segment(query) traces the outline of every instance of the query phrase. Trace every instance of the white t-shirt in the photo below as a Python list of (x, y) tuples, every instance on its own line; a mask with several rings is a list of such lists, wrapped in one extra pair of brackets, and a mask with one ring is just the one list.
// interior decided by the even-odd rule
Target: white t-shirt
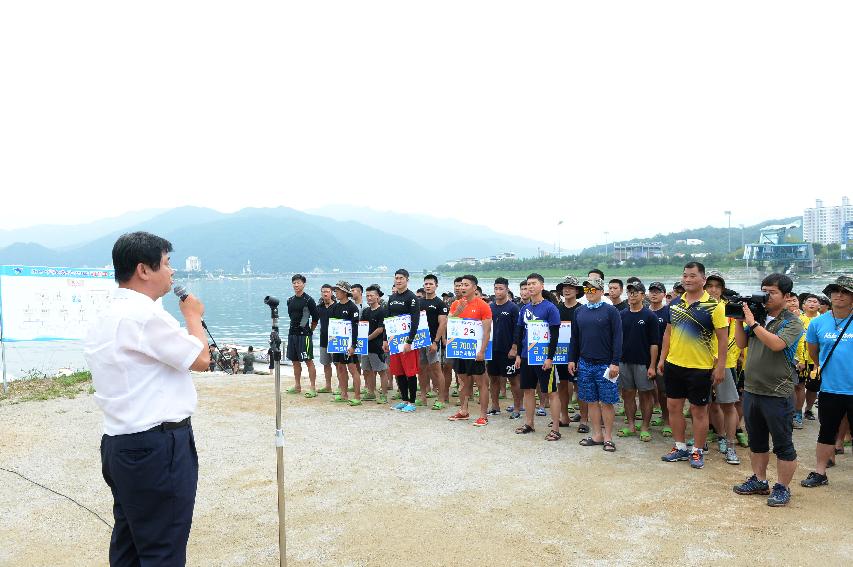
[(104, 413), (104, 433), (111, 436), (140, 432), (165, 422), (177, 422), (189, 417), (196, 410), (197, 394), (188, 369), (206, 345), (183, 329), (177, 320), (164, 310), (160, 301), (155, 302), (145, 295), (126, 288), (119, 288), (112, 293), (109, 311), (91, 327), (84, 343), (84, 355), (92, 374), (96, 402)]

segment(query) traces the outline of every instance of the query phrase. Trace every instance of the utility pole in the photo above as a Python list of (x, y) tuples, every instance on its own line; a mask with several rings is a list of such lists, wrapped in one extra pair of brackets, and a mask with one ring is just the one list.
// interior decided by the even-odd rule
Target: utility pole
[(608, 256), (609, 238), (609, 232), (605, 231), (604, 233), (605, 237), (605, 254), (606, 258)]
[(727, 210), (723, 212), (728, 218), (728, 253), (731, 253), (731, 210)]

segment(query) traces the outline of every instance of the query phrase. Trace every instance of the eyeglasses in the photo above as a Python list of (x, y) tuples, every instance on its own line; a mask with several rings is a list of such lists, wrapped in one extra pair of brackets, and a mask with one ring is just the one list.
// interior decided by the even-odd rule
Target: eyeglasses
[(631, 295), (640, 295), (642, 292), (635, 290), (629, 290), (628, 293), (629, 297)]
[(584, 293), (592, 293), (598, 291), (599, 291), (599, 289), (594, 287), (583, 287)]

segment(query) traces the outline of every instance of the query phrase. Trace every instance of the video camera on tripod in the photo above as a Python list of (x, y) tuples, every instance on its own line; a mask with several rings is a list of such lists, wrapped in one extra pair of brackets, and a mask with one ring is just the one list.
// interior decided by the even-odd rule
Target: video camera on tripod
[(767, 313), (765, 305), (769, 298), (769, 294), (762, 291), (754, 293), (750, 295), (742, 295), (726, 290), (723, 296), (727, 302), (725, 306), (725, 316), (743, 321), (744, 317), (743, 305), (746, 305), (752, 313), (756, 321), (762, 325), (766, 322)]

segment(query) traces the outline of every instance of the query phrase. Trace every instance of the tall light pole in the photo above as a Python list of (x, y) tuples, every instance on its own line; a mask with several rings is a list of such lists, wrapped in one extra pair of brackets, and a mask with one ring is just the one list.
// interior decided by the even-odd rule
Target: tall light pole
[(728, 218), (728, 253), (731, 253), (731, 210), (727, 210), (723, 212)]
[(741, 248), (743, 249), (745, 245), (744, 240), (744, 224), (740, 224), (741, 234)]
[(556, 227), (556, 249), (557, 257), (561, 257), (560, 229), (560, 226), (565, 222), (562, 220), (558, 220)]
[(609, 232), (605, 231), (604, 233), (605, 237), (605, 254), (606, 258), (608, 256), (609, 236)]

